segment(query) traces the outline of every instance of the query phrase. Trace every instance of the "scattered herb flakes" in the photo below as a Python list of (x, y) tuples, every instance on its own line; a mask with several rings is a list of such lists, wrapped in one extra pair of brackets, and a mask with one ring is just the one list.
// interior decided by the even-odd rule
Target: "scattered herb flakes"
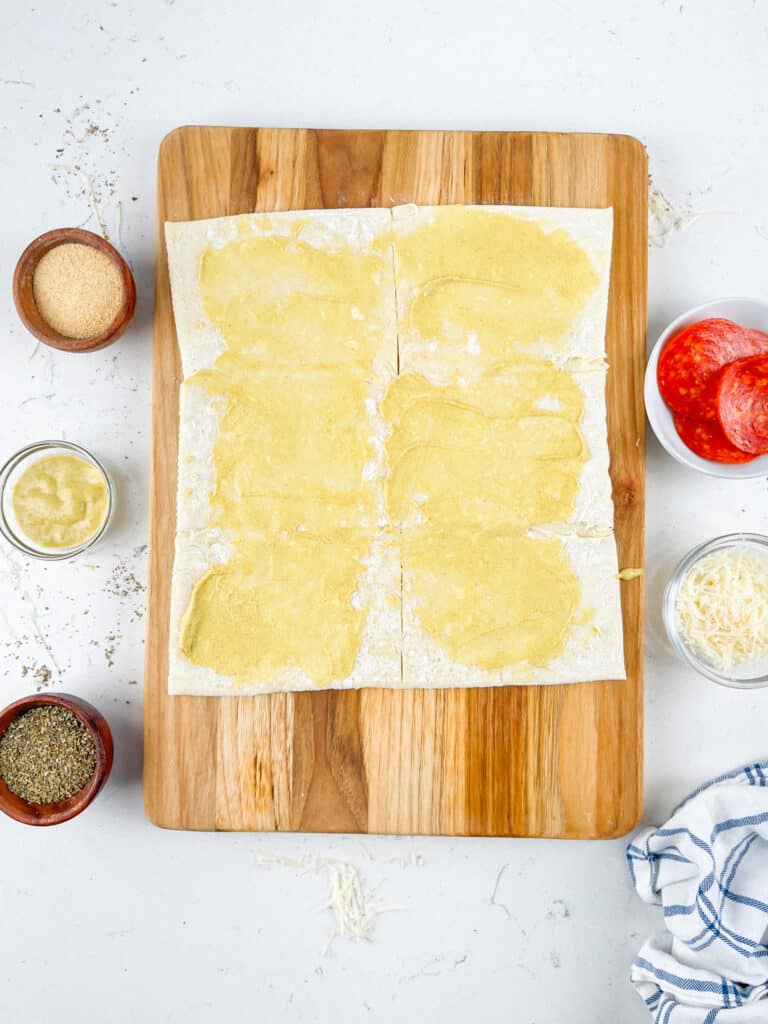
[(50, 667), (44, 664), (23, 664), (20, 669), (21, 677), (24, 678), (31, 675), (37, 684), (36, 688), (37, 692), (49, 687), (53, 680), (53, 673)]
[(41, 688), (42, 687), (49, 686), (52, 678), (52, 673), (50, 668), (46, 665), (39, 665), (34, 673), (34, 678)]
[(45, 705), (27, 711), (12, 723), (0, 739), (0, 774), (12, 792), (29, 802), (45, 804), (67, 799), (79, 792), (93, 775), (96, 767), (96, 750), (93, 737), (77, 716), (64, 707)]
[(122, 560), (116, 564), (107, 581), (105, 588), (105, 592), (119, 598), (126, 598), (134, 594), (142, 594), (145, 590), (145, 585), (134, 575), (126, 561)]

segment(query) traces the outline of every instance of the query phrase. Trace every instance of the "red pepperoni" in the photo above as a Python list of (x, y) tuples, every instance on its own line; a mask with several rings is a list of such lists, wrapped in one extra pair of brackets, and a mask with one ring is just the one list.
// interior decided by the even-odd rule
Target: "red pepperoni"
[(740, 358), (768, 352), (768, 334), (759, 331), (743, 328), (727, 319), (711, 318), (691, 325), (676, 335), (665, 345), (658, 362), (657, 379), (660, 392), (665, 402), (675, 413), (690, 419), (715, 419), (717, 415), (716, 392), (712, 386), (717, 373), (725, 366)]
[(675, 415), (674, 420), (676, 429), (680, 437), (689, 449), (703, 458), (722, 463), (744, 463), (752, 460), (754, 456), (742, 450), (731, 443), (716, 420), (694, 420)]
[(720, 422), (728, 440), (742, 450), (754, 455), (768, 454), (768, 354), (737, 360), (723, 370), (718, 387), (718, 410)]

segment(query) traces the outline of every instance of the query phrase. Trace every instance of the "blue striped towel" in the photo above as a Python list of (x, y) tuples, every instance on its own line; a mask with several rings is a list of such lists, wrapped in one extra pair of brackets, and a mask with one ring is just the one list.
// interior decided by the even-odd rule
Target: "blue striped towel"
[(768, 779), (767, 761), (722, 776), (696, 790), (677, 807), (665, 827), (639, 830), (627, 847), (627, 858), (635, 888), (645, 902), (662, 906), (667, 933), (645, 943), (633, 963), (630, 978), (658, 1024), (765, 1024), (768, 1020)]

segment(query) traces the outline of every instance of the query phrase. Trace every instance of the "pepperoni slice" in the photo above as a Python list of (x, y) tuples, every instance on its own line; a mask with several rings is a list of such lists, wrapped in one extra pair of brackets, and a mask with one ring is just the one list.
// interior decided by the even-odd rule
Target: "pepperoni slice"
[(712, 386), (716, 375), (724, 366), (741, 358), (768, 352), (768, 334), (756, 330), (746, 329), (727, 319), (711, 318), (691, 325), (676, 335), (665, 345), (658, 362), (657, 379), (660, 392), (665, 402), (673, 412), (690, 419), (715, 419), (718, 413), (716, 389)]
[(768, 454), (768, 355), (760, 355), (738, 360), (723, 370), (718, 387), (718, 410), (720, 423), (728, 440), (739, 448), (754, 455)]
[(746, 463), (755, 457), (735, 446), (726, 436), (717, 420), (694, 420), (675, 415), (674, 419), (675, 427), (680, 437), (689, 449), (703, 458), (722, 463)]

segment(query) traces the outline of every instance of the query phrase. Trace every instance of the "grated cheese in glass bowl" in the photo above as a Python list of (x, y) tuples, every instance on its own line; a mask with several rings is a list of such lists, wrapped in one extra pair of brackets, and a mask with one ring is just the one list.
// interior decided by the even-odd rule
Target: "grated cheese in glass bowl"
[(668, 583), (664, 594), (663, 617), (671, 643), (681, 657), (703, 675), (723, 685), (746, 688), (768, 685), (768, 537), (755, 534), (732, 534), (716, 538), (693, 549), (678, 565)]

